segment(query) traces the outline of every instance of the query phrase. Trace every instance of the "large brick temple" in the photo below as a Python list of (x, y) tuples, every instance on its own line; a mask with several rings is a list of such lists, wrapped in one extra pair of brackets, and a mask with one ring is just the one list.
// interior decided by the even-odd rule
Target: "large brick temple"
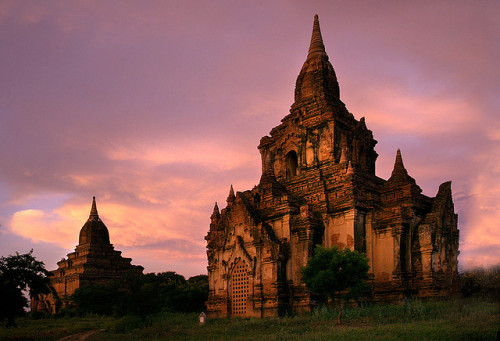
[(79, 242), (74, 251), (57, 263), (59, 268), (50, 272), (50, 281), (54, 293), (47, 295), (41, 295), (33, 299), (31, 303), (31, 310), (55, 313), (67, 297), (68, 299), (79, 287), (91, 285), (103, 285), (120, 280), (129, 272), (140, 274), (144, 268), (136, 265), (131, 265), (131, 258), (125, 258), (121, 256), (121, 251), (116, 251), (110, 242), (109, 231), (98, 215), (96, 203), (94, 196), (92, 203), (90, 214), (88, 219), (81, 229), (79, 236)]
[(308, 55), (296, 81), (295, 100), (289, 112), (270, 133), (262, 138), (258, 147), (262, 160), (262, 174), (259, 184), (250, 190), (234, 193), (232, 186), (227, 200), (227, 206), (220, 211), (216, 203), (211, 219), (207, 240), (208, 270), (210, 291), (207, 305), (209, 317), (224, 317), (228, 316), (257, 317), (276, 316), (285, 311), (309, 311), (313, 303), (310, 293), (302, 282), (300, 271), (312, 255), (315, 245), (353, 249), (365, 254), (369, 258), (372, 298), (376, 301), (394, 301), (406, 297), (444, 297), (450, 295), (456, 287), (459, 231), (449, 181), (441, 184), (435, 197), (426, 196), (404, 167), (401, 151), (397, 150), (394, 167), (389, 180), (375, 176), (375, 163), (378, 155), (374, 149), (377, 142), (363, 119), (357, 120), (341, 100), (337, 78), (324, 47), (318, 19), (316, 15)]

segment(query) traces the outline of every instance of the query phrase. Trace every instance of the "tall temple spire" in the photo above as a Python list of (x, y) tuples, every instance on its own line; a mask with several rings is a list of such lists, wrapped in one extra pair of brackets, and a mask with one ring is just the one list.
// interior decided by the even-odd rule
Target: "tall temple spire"
[(323, 104), (335, 102), (340, 99), (340, 91), (335, 72), (329, 60), (323, 41), (320, 29), (318, 15), (315, 14), (312, 34), (309, 48), (307, 58), (296, 81), (295, 96), (295, 101), (294, 106), (299, 106), (313, 102), (316, 106), (318, 100), (323, 101), (327, 100)]
[(99, 220), (99, 217), (97, 209), (96, 204), (95, 196), (93, 196), (93, 199), (90, 213), (89, 218), (89, 220)]
[(321, 55), (326, 55), (325, 47), (323, 41), (320, 29), (318, 15), (316, 14), (314, 18), (313, 30), (310, 45), (307, 59), (309, 59), (316, 55), (320, 54)]

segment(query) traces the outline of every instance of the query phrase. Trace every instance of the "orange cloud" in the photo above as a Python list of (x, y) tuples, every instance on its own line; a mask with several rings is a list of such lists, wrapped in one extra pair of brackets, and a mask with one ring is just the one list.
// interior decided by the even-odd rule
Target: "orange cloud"
[(77, 207), (71, 206), (64, 209), (58, 209), (48, 213), (37, 209), (28, 209), (19, 211), (14, 213), (10, 222), (10, 230), (14, 233), (36, 242), (42, 241), (57, 244), (57, 245), (68, 249), (75, 245), (75, 239), (77, 242), (79, 229), (83, 226), (82, 222), (79, 218), (83, 212), (79, 212)]
[[(226, 191), (226, 186), (222, 189), (215, 183), (208, 183), (202, 178), (194, 178), (170, 175), (165, 173), (163, 178), (155, 176), (154, 171), (148, 168), (139, 167), (126, 172), (122, 169), (116, 172), (97, 175), (83, 174), (68, 176), (75, 184), (88, 190), (96, 190), (104, 194), (97, 197), (98, 210), (102, 219), (110, 231), (111, 242), (117, 245), (130, 247), (147, 245), (166, 240), (188, 240), (199, 245), (204, 245), (203, 237), (208, 230), (209, 218), (214, 199)], [(11, 231), (33, 241), (50, 242), (69, 249), (78, 243), (78, 233), (88, 217), (90, 206), (90, 200), (76, 202), (70, 199), (55, 209), (24, 209), (14, 213), (9, 224)]]

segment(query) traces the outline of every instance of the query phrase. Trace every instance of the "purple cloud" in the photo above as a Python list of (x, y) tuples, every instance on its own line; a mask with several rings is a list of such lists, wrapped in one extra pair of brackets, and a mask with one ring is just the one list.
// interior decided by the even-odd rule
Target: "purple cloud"
[(110, 231), (112, 243), (148, 271), (174, 270), (189, 276), (205, 272), (204, 239), (214, 202), (224, 203), (230, 183), (238, 190), (249, 189), (260, 180), (260, 158), (256, 145), (286, 115), (292, 102), (295, 79), (307, 54), (313, 15), (319, 13), (326, 48), (339, 79), (343, 101), (358, 120), (363, 115), (378, 142), (377, 174), (385, 179), (390, 175), (397, 147), (401, 148), (406, 167), (427, 195), (434, 196), (440, 183), (452, 179), (455, 203), (459, 216), (462, 267), (500, 263), (500, 255), (486, 251), (498, 249), (500, 240), (494, 223), (499, 220), (500, 171), (499, 72), (496, 61), (500, 58), (499, 45), (494, 43), (500, 31), (496, 14), (500, 8), (496, 1), (484, 1), (479, 5), (451, 1), (408, 3), (396, 1), (373, 4), (333, 1), (252, 3), (146, 2), (121, 1), (119, 6), (113, 1), (32, 2), (4, 1), (0, 4), (0, 136), (1, 142), (0, 193), (1, 255), (8, 254), (30, 244), (50, 268), (76, 245), (79, 230), (87, 218), (92, 194), (97, 196), (99, 211)]

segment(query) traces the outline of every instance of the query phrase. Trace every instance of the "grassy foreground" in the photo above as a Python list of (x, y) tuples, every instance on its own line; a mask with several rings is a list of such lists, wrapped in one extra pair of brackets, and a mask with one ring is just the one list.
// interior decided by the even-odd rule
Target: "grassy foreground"
[(495, 340), (500, 324), (500, 309), (497, 302), (475, 299), (455, 299), (446, 301), (409, 301), (396, 305), (375, 305), (358, 308), (345, 308), (342, 326), (336, 323), (337, 311), (325, 308), (321, 308), (307, 315), (262, 319), (232, 319), (210, 320), (204, 325), (198, 325), (198, 314), (185, 314), (163, 313), (149, 316), (144, 319), (135, 316), (115, 317), (92, 316), (69, 318), (58, 318), (50, 317), (36, 320), (26, 319), (17, 319), (18, 328), (0, 328), (0, 340), (54, 340), (69, 335), (88, 330), (100, 330), (86, 340), (207, 340), (244, 340), (261, 338), (263, 340), (316, 340), (332, 339), (345, 340), (472, 340)]

